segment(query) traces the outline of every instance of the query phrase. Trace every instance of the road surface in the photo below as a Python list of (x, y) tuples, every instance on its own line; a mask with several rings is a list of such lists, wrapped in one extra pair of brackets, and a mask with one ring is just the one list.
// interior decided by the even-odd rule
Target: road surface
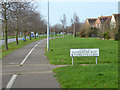
[[(32, 43), (28, 45), (17, 50), (3, 58), (2, 67), (3, 72), (2, 81), (2, 87), (4, 88), (8, 87), (6, 88), (60, 88), (60, 86), (56, 79), (56, 77), (54, 77), (54, 72), (53, 74), (52, 70), (57, 67), (54, 65), (49, 64), (49, 62), (44, 54), (45, 54), (46, 43), (46, 39), (44, 39)], [(19, 65), (22, 64), (22, 66)]]
[[(10, 38), (12, 39), (8, 39), (8, 43), (15, 42), (17, 40), (14, 38)], [(4, 40), (0, 40), (0, 45), (4, 45)], [(18, 37), (18, 40), (22, 40), (23, 38), (24, 37), (20, 37), (19, 39)], [(27, 38), (29, 38), (28, 36)]]

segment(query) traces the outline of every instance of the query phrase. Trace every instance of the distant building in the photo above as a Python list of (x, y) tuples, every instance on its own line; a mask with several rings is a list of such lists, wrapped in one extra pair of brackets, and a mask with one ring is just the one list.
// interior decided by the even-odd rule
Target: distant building
[(96, 21), (94, 26), (97, 28), (102, 28), (100, 27), (106, 23), (108, 26), (110, 23), (110, 19), (111, 21), (112, 16), (100, 16), (102, 17), (98, 17), (98, 19)]
[(114, 29), (119, 22), (120, 20), (120, 14), (112, 14), (112, 17), (110, 23), (111, 29)]
[(91, 27), (96, 27), (94, 26), (97, 19), (98, 18), (87, 18), (84, 24)]

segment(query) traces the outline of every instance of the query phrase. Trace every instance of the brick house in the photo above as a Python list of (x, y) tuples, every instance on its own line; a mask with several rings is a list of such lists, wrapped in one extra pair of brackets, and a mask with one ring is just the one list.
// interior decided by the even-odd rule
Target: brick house
[(94, 26), (97, 19), (98, 18), (87, 18), (84, 24), (91, 27), (96, 27)]
[(103, 24), (104, 25), (105, 24), (110, 25), (110, 23), (112, 16), (100, 16), (102, 17), (98, 17), (98, 19), (96, 21), (94, 26), (97, 28), (101, 28)]
[(110, 25), (111, 29), (114, 29), (119, 22), (117, 21), (120, 21), (120, 14), (112, 14), (112, 19), (111, 17)]

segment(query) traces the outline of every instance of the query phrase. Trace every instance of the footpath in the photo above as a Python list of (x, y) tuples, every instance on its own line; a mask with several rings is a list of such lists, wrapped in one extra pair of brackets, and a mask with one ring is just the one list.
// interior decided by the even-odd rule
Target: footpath
[(44, 55), (45, 53), (46, 43), (46, 39), (44, 39), (32, 43), (21, 48), (8, 55), (2, 59), (2, 77), (2, 87), (5, 88), (60, 88), (60, 86), (56, 79), (54, 76), (55, 73), (52, 72), (53, 69), (57, 67), (55, 65), (51, 65), (47, 59), (48, 58)]

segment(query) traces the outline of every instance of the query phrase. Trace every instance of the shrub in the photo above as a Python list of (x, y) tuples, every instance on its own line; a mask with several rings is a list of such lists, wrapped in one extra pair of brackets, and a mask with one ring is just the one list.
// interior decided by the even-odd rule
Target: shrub
[(77, 32), (76, 35), (78, 37), (80, 37), (80, 32)]
[(107, 32), (103, 34), (103, 38), (106, 39), (110, 39), (110, 37), (108, 33), (109, 32)]
[(120, 41), (120, 31), (119, 29), (118, 33), (115, 34), (115, 36), (114, 40)]

